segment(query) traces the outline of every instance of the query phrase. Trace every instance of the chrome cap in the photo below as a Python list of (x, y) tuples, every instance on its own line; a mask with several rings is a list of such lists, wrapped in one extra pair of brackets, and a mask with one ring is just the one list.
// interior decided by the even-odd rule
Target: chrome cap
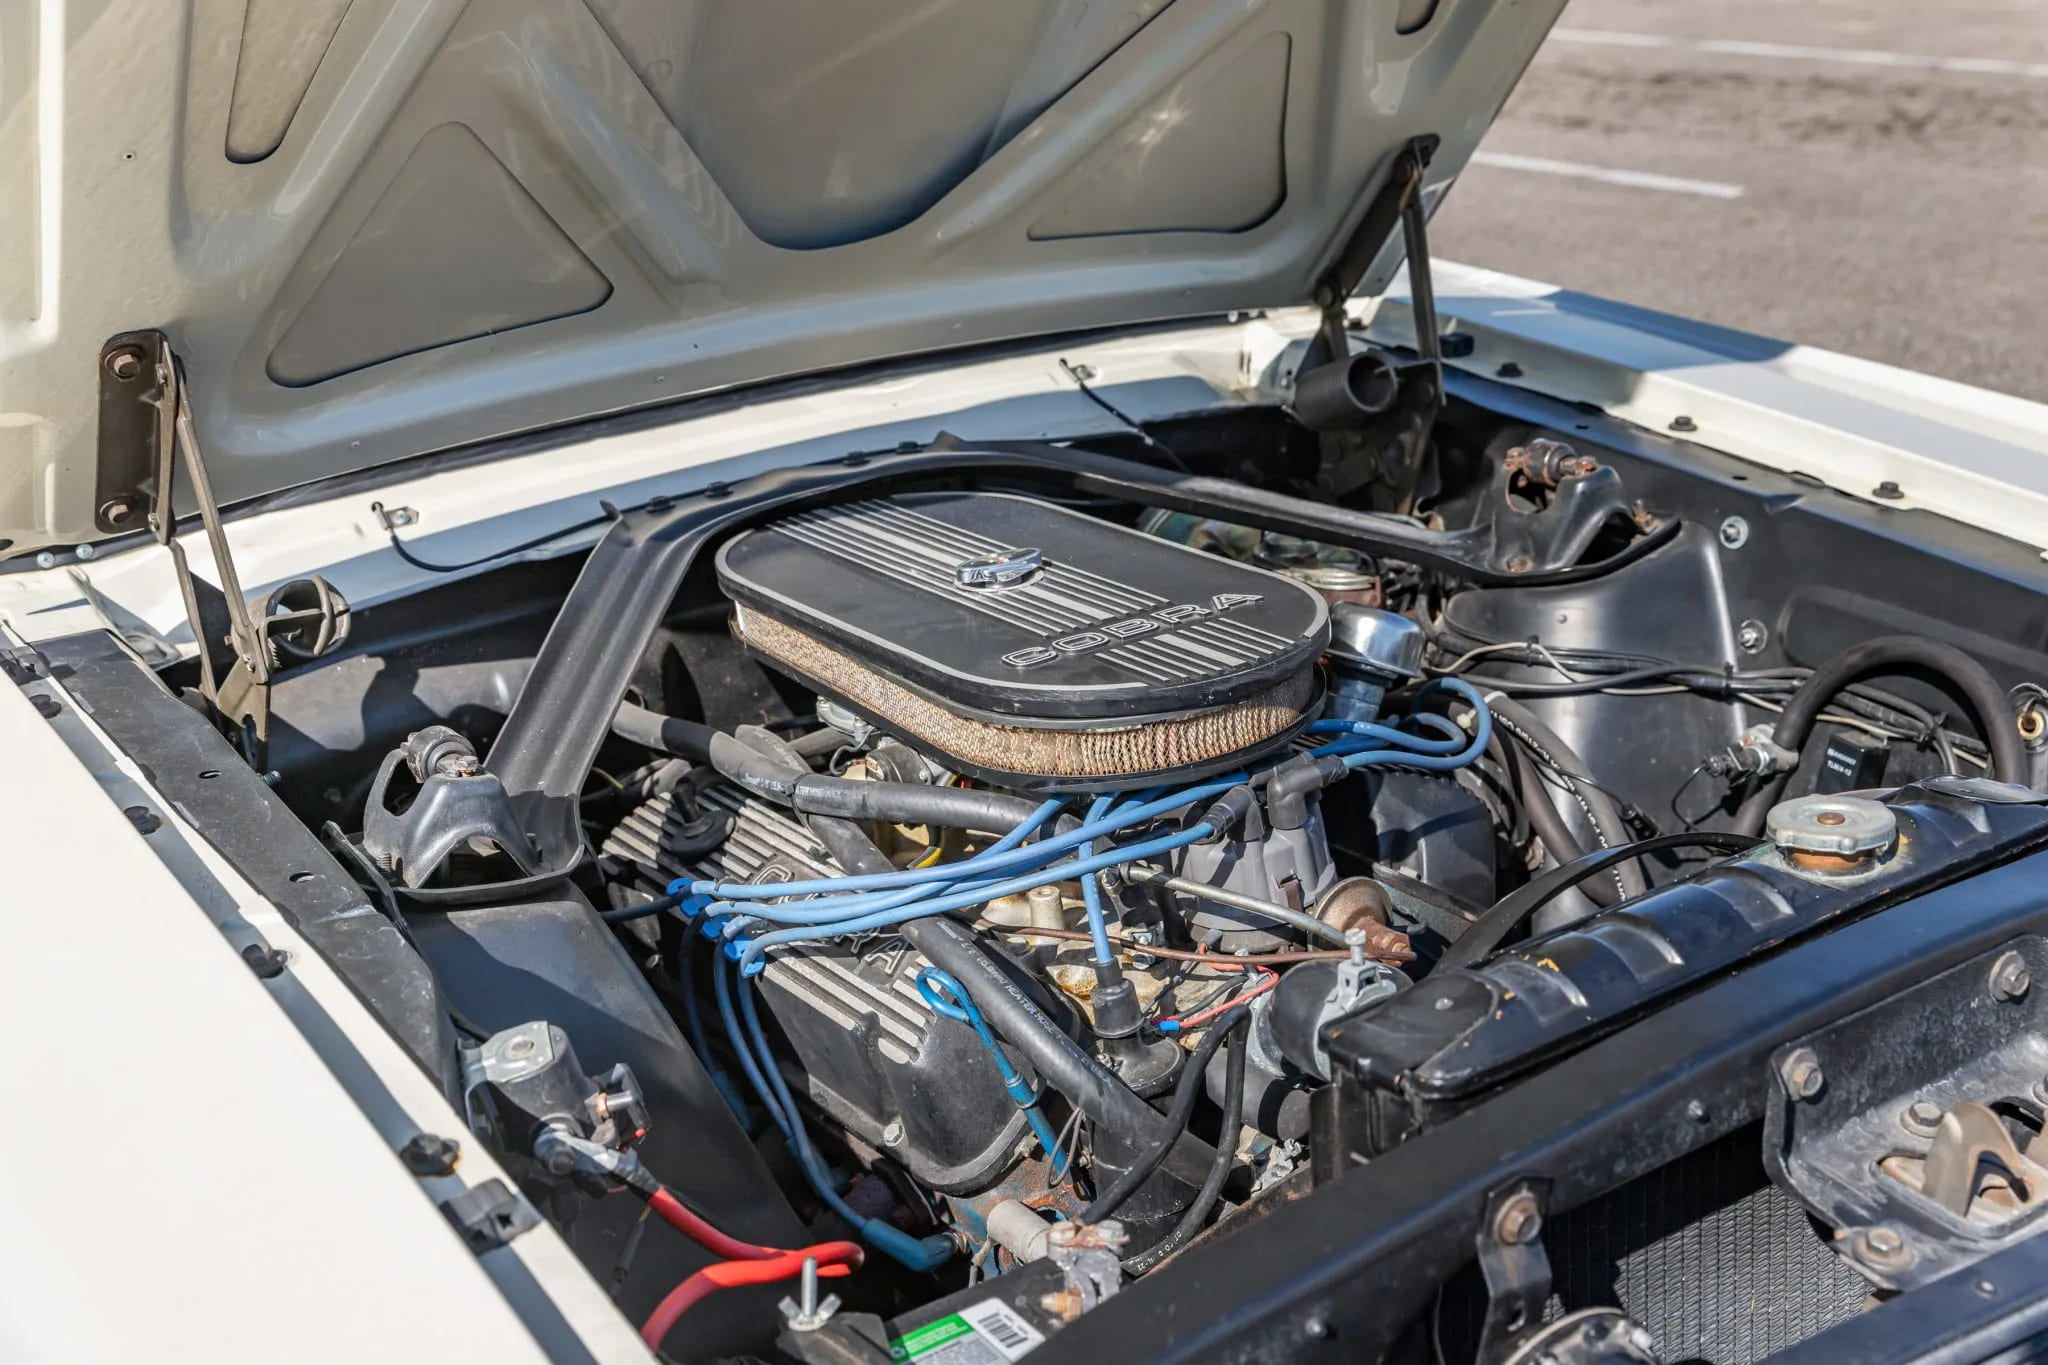
[(1883, 853), (1891, 848), (1897, 837), (1897, 821), (1892, 809), (1878, 802), (1855, 796), (1813, 795), (1781, 803), (1771, 808), (1766, 817), (1766, 834), (1777, 847), (1796, 852), (1850, 858)]
[(1331, 638), (1327, 653), (1338, 668), (1375, 674), (1389, 682), (1420, 677), (1426, 638), (1420, 626), (1406, 616), (1350, 603), (1336, 603), (1329, 610)]

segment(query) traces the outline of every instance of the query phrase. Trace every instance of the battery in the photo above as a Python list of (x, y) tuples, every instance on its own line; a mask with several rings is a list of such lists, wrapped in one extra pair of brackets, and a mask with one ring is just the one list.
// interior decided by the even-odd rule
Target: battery
[(1067, 1324), (1064, 1316), (1047, 1307), (1048, 1297), (1059, 1298), (1066, 1284), (1064, 1271), (1047, 1259), (1016, 1265), (1009, 1271), (884, 1322), (867, 1314), (842, 1312), (812, 1331), (785, 1330), (777, 1344), (788, 1355), (809, 1365), (1007, 1365), (1031, 1353)]

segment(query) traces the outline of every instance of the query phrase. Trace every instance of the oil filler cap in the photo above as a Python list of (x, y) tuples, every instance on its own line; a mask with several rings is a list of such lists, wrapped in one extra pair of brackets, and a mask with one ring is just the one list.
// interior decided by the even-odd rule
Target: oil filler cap
[(1792, 866), (1811, 872), (1839, 874), (1862, 870), (1893, 849), (1897, 839), (1897, 822), (1893, 810), (1878, 802), (1853, 796), (1813, 795), (1781, 803), (1771, 808), (1766, 817), (1766, 833), (1774, 845), (1783, 850)]

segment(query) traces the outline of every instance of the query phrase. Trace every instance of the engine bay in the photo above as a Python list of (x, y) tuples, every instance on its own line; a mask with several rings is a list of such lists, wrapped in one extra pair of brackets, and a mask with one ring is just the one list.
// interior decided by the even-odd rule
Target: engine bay
[[(421, 963), (438, 1010), (387, 1020), (653, 1347), (680, 1359), (1016, 1359), (1066, 1331), (1117, 1342), (1118, 1300), (1190, 1312), (1253, 1242), (1443, 1142), (1491, 1102), (1786, 946), (2021, 856), (2048, 838), (2048, 664), (2038, 632), (2039, 560), (1951, 524), (1914, 523), (1699, 448), (1528, 398), (1519, 413), (1453, 402), (1425, 468), (1332, 492), (1329, 438), (1289, 420), (1181, 423), (1089, 447), (943, 442), (712, 485), (621, 512), (590, 556), (507, 566), (352, 614), (349, 629), (278, 672), (259, 769)], [(1929, 1217), (1904, 1258), (1872, 1245), (1868, 1210), (1826, 1235), (1818, 1168), (1768, 1157), (1808, 1078), (1793, 1064), (1773, 1072), (1567, 1199), (1563, 1180), (1494, 1181), (1466, 1211), (1482, 1228), (1403, 1262), (1366, 1332), (1307, 1311), (1296, 1339), (1367, 1359), (1758, 1360), (1917, 1282), (1908, 1265), (1956, 1264)], [(1685, 1161), (1712, 1172), (1682, 1223), (1751, 1220), (1682, 1272), (1701, 1294), (1776, 1303), (1703, 1326), (1668, 1285), (1625, 1268), (1679, 1230), (1612, 1217), (1507, 1290), (1547, 1217), (1573, 1218)], [(1957, 1093), (1901, 1149), (1900, 1207), (1931, 1197)], [(2031, 1199), (1968, 1177), (1940, 1194), (1964, 1222)]]

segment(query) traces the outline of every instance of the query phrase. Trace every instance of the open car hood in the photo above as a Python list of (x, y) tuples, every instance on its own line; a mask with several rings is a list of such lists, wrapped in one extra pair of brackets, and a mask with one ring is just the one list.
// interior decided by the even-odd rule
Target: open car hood
[[(1311, 298), (1411, 138), (1439, 138), (1424, 186), (1431, 203), (1462, 167), (1555, 17), (1561, 0), (692, 0), (134, 0), (5, 8), (0, 14), (0, 485), (0, 533), (14, 551), (107, 535), (95, 519), (102, 347), (118, 333), (161, 328), (183, 361), (214, 493), (222, 503), (433, 450), (758, 381), (1000, 339), (1302, 303)], [(1398, 231), (1360, 281), (1375, 291), (1398, 264)]]

